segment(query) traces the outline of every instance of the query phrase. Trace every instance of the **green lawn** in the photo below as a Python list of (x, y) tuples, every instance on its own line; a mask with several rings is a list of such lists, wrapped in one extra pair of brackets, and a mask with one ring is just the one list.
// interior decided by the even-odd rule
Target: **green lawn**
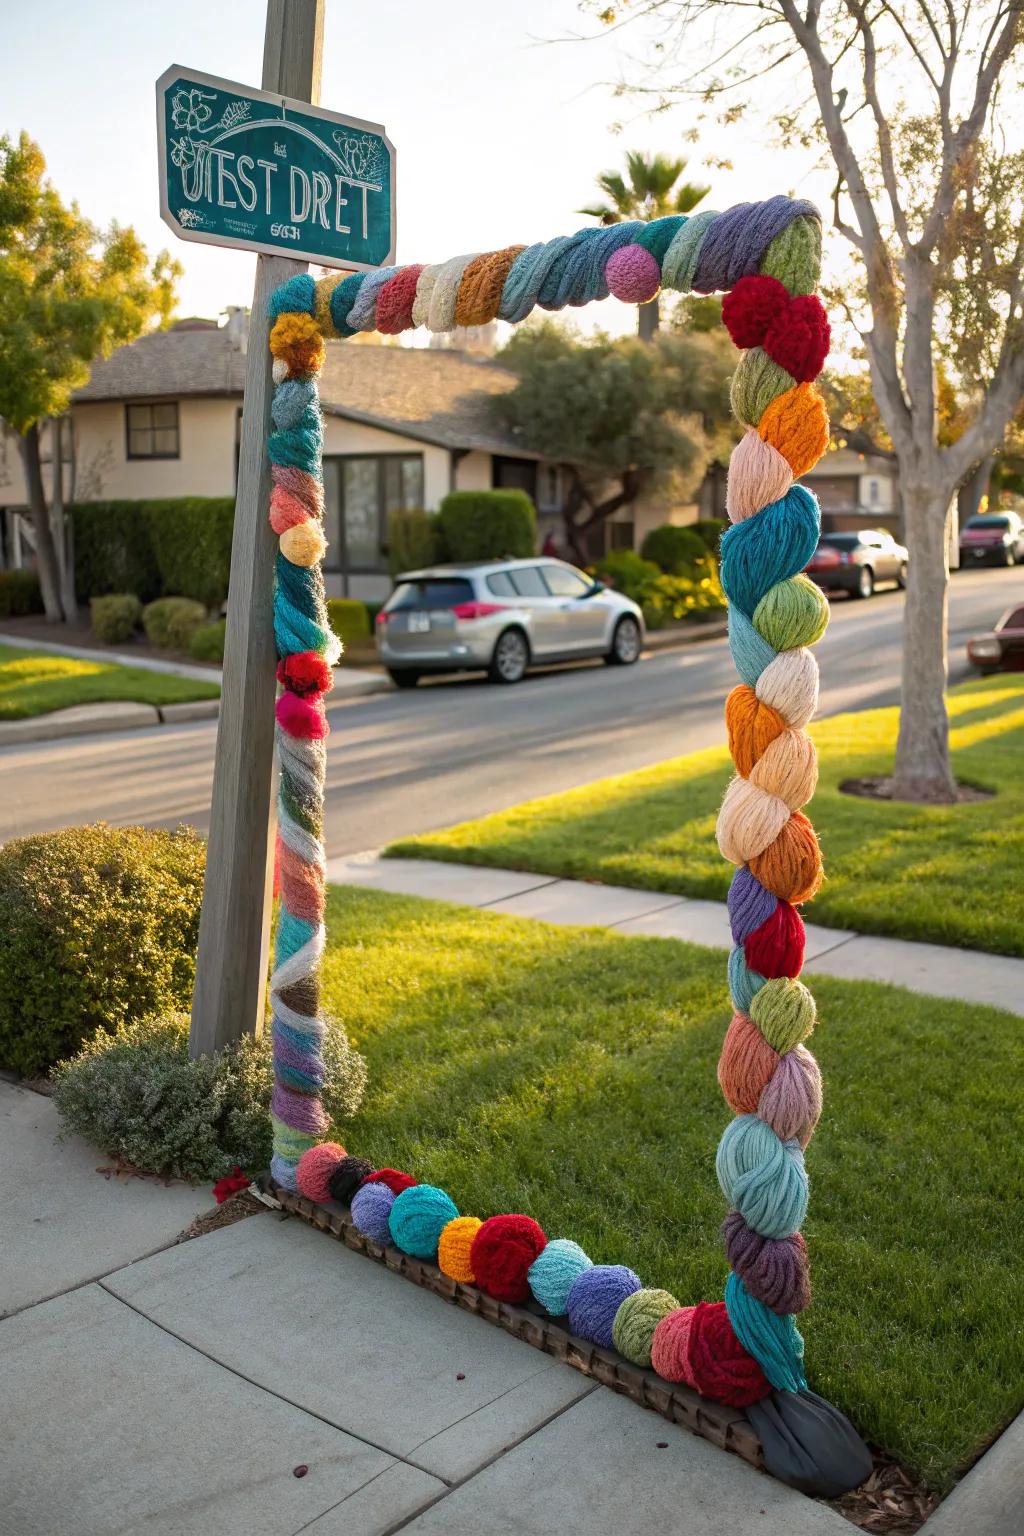
[[(466, 1214), (526, 1210), (550, 1233), (578, 1239), (596, 1261), (630, 1263), (648, 1285), (666, 1287), (683, 1302), (720, 1298), (727, 1271), (717, 1231), (725, 1211), (713, 1168), (717, 1140), (730, 1117), (717, 1088), (715, 1067), (729, 1012), (721, 954), (672, 941), (553, 926), (380, 893), (335, 888), (329, 897), (325, 1000), (369, 1060), (370, 1086), (362, 1111), (339, 1132), (349, 1149), (446, 1187)], [(848, 1411), (864, 1435), (942, 1488), (1024, 1404), (1024, 1193), (1019, 1130), (1024, 1109), (1024, 1040), (1019, 1019), (993, 1009), (937, 1001), (890, 987), (812, 978), (822, 1022), (810, 1043), (825, 1077), (826, 1110), (806, 1156), (812, 1194), (806, 1230), (816, 1298), (803, 1320), (810, 1385)]]
[(205, 682), (118, 664), (2, 646), (0, 650), (0, 721), (38, 716), (69, 707), (100, 702), (127, 701), (161, 705), (220, 697), (220, 687), (217, 681)]
[[(890, 772), (898, 719), (895, 708), (847, 714), (822, 721), (811, 729), (819, 751), (821, 775), (810, 813), (822, 845), (827, 879), (809, 912), (817, 923), (1020, 956), (1024, 949), (1024, 676), (1005, 675), (970, 682), (950, 692), (951, 740), (956, 771), (962, 780), (997, 791), (995, 799), (941, 808), (867, 801), (838, 793), (840, 780)], [(725, 748), (699, 752), (391, 846), (388, 854), (459, 860), (721, 899), (725, 897), (732, 869), (720, 856), (715, 840), (715, 817), (732, 768)]]

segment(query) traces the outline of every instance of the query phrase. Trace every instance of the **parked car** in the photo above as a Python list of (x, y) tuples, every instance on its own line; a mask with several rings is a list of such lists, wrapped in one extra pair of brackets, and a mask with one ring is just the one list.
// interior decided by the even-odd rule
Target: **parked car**
[(1016, 606), (1008, 609), (1002, 616), (991, 632), (969, 638), (967, 645), (968, 659), (985, 675), (999, 671), (1024, 671), (1024, 607)]
[(901, 588), (906, 586), (908, 551), (885, 530), (863, 530), (855, 532), (839, 532), (822, 534), (817, 548), (806, 568), (808, 574), (824, 589), (844, 590), (859, 598), (869, 598), (881, 581), (893, 581)]
[(609, 664), (630, 665), (639, 659), (644, 635), (642, 612), (634, 602), (554, 557), (440, 566), (404, 573), (376, 620), (377, 650), (393, 681), (400, 687), (414, 687), (423, 674), (485, 669), (493, 683), (518, 683), (531, 665), (600, 655)]
[(990, 562), (1002, 566), (1012, 566), (1024, 559), (1024, 522), (1019, 514), (1013, 511), (980, 513), (970, 518), (960, 533), (959, 542), (961, 568)]

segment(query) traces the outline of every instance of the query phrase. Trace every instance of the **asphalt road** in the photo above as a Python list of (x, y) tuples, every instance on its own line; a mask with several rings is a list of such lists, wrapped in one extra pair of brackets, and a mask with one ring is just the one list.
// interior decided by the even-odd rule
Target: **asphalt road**
[[(439, 827), (723, 741), (723, 700), (737, 679), (724, 639), (646, 656), (632, 669), (580, 664), (532, 676), (516, 687), (500, 688), (475, 679), (444, 679), (408, 692), (373, 696), (331, 708), (325, 840), (330, 856), (365, 850), (402, 836)], [(184, 822), (207, 829), (216, 723), (202, 723), (10, 748), (0, 754), (0, 840), (92, 820), (171, 826)], [(817, 649), (822, 675), (821, 715), (898, 701), (902, 595), (893, 590), (864, 603), (837, 598), (829, 630)], [(968, 675), (964, 648), (967, 635), (988, 628), (1011, 602), (1024, 600), (1022, 571), (987, 570), (955, 574), (951, 587), (950, 650), (952, 679)]]

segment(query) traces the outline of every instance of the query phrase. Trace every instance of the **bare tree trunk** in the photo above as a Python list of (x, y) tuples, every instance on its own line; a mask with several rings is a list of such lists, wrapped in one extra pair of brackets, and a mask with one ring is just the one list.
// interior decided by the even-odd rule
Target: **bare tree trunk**
[(74, 623), (77, 617), (77, 605), (74, 580), (73, 541), (70, 517), (64, 500), (63, 462), (64, 419), (56, 416), (51, 421), (51, 433), (53, 460), (51, 511), (50, 521), (56, 549), (60, 579), (60, 592), (65, 622)]
[(638, 337), (645, 342), (651, 341), (660, 328), (660, 305), (658, 296), (651, 300), (638, 306)]
[(47, 622), (60, 623), (65, 618), (60, 593), (60, 575), (49, 512), (43, 487), (38, 426), (34, 424), (19, 440), (32, 525), (36, 544), (37, 569)]
[(947, 667), (947, 618), (949, 577), (946, 532), (953, 490), (936, 480), (902, 480), (906, 541), (910, 552), (903, 632), (901, 709), (893, 784), (894, 798), (948, 804), (956, 800), (955, 782), (949, 762), (946, 701)]

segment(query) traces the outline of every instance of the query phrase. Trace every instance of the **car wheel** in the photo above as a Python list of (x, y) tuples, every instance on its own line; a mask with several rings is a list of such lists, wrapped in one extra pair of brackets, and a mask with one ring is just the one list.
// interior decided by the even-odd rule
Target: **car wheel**
[(488, 670), (488, 676), (492, 682), (508, 685), (520, 682), (525, 674), (529, 663), (529, 650), (525, 635), (518, 629), (507, 629), (498, 638)]
[(871, 567), (865, 566), (860, 570), (854, 594), (861, 599), (866, 599), (872, 596), (874, 589), (874, 579)]
[(392, 682), (400, 689), (408, 689), (416, 687), (422, 674), (417, 670), (408, 668), (388, 668), (388, 674)]
[(900, 565), (897, 575), (897, 581), (898, 587), (902, 590), (906, 589), (907, 583), (908, 571), (906, 561)]
[(625, 666), (634, 664), (639, 658), (642, 647), (642, 637), (640, 627), (634, 617), (627, 615), (619, 619), (614, 632), (611, 649), (603, 658), (607, 664)]

